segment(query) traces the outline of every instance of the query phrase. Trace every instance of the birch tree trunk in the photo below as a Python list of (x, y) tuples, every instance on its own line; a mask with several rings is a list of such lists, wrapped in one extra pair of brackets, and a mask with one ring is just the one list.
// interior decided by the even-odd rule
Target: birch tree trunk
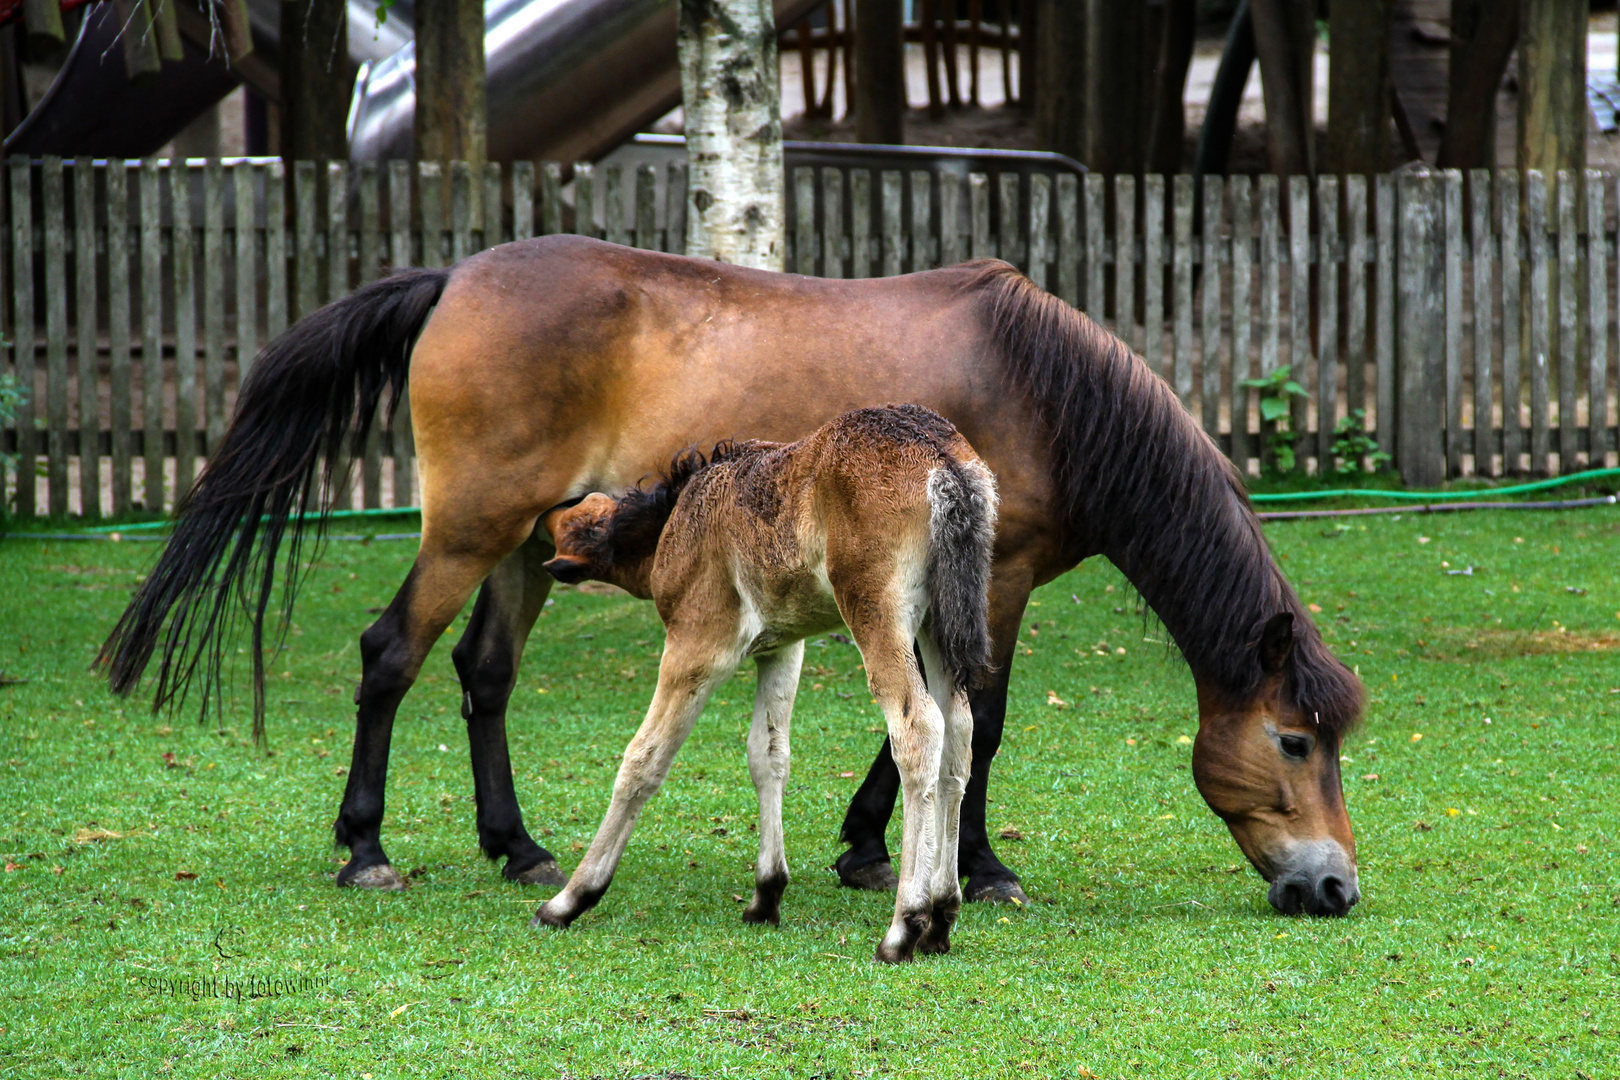
[(687, 254), (779, 272), (783, 267), (785, 252), (785, 210), (779, 72), (774, 15), (770, 0), (680, 0), (678, 31), (686, 138), (689, 161)]

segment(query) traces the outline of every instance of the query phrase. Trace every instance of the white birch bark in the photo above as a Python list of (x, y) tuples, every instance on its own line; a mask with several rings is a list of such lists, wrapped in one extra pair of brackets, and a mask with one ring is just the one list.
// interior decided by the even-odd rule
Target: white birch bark
[(687, 255), (780, 272), (785, 259), (785, 217), (779, 68), (772, 0), (680, 0), (678, 31), (686, 138), (689, 161)]

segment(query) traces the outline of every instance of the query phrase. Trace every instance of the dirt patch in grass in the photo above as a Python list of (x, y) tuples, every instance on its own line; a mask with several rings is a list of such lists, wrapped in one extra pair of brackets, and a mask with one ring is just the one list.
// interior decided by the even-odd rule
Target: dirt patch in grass
[(1465, 660), (1483, 657), (1496, 659), (1539, 655), (1620, 652), (1620, 633), (1608, 631), (1579, 631), (1557, 628), (1528, 631), (1521, 630), (1452, 628), (1438, 632), (1426, 651), (1430, 658), (1444, 660)]

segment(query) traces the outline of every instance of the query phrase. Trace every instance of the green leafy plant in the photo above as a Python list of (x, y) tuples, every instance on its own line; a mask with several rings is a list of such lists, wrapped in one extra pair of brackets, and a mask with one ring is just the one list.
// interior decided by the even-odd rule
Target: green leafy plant
[(1380, 449), (1378, 444), (1366, 431), (1366, 414), (1364, 409), (1356, 409), (1346, 416), (1339, 419), (1334, 428), (1335, 440), (1332, 446), (1334, 462), (1334, 472), (1338, 475), (1356, 475), (1378, 471), (1381, 466), (1391, 461), (1391, 456)]
[(1279, 367), (1267, 375), (1240, 381), (1240, 386), (1257, 390), (1262, 423), (1262, 433), (1267, 471), (1276, 474), (1285, 474), (1293, 471), (1296, 461), (1294, 446), (1296, 435), (1292, 428), (1291, 411), (1294, 398), (1308, 398), (1308, 393), (1292, 376), (1290, 367)]

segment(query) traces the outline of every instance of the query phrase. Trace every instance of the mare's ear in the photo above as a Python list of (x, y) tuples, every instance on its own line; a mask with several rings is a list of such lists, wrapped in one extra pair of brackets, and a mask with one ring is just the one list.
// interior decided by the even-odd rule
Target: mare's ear
[(1262, 632), (1259, 648), (1260, 660), (1264, 671), (1274, 675), (1282, 670), (1292, 652), (1294, 641), (1294, 614), (1284, 611), (1272, 617), (1266, 624)]
[(590, 577), (593, 567), (589, 560), (571, 555), (560, 555), (542, 564), (544, 569), (560, 582), (567, 584), (576, 584)]

